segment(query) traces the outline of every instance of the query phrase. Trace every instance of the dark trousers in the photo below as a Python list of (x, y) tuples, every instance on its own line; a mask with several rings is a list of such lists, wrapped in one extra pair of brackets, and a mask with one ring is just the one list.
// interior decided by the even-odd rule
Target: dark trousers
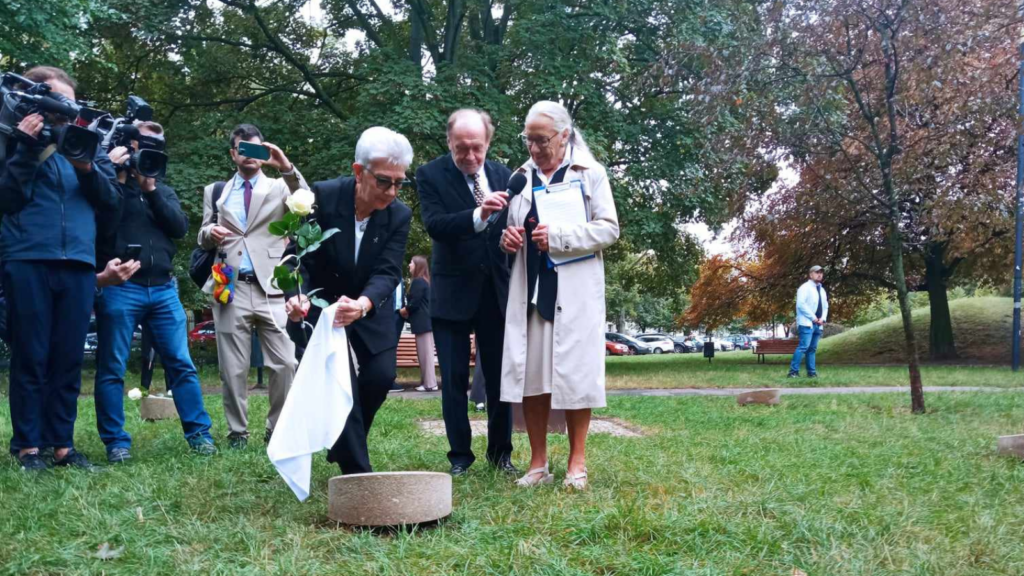
[(391, 385), (396, 377), (396, 347), (372, 355), (359, 337), (348, 331), (348, 335), (359, 365), (359, 373), (357, 377), (352, 365), (352, 378), (353, 406), (341, 435), (328, 453), (327, 461), (338, 464), (343, 474), (355, 474), (372, 472), (367, 445), (367, 438), (376, 414), (386, 399)]
[(494, 288), (489, 281), (485, 283), (476, 316), (468, 321), (452, 321), (432, 318), (433, 331), (442, 377), (442, 409), (450, 448), (448, 458), (452, 465), (470, 466), (475, 460), (472, 448), (472, 435), (467, 410), (470, 355), (470, 333), (474, 331), (485, 378), (488, 420), (488, 436), (486, 459), (494, 465), (512, 453), (512, 421), (510, 404), (500, 401), (500, 388), (505, 318), (502, 314)]
[(13, 434), (9, 449), (13, 452), (26, 448), (72, 448), (85, 343), (95, 292), (95, 270), (85, 263), (53, 261), (8, 261), (4, 264), (3, 281), (7, 298), (7, 311), (10, 333), (11, 362), (9, 397)]

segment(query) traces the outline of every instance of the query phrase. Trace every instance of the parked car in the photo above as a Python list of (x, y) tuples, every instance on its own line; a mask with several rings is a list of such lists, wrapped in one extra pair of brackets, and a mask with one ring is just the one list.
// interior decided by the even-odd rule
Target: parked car
[(606, 340), (615, 343), (622, 344), (628, 347), (633, 354), (640, 355), (650, 354), (652, 351), (649, 345), (627, 335), (616, 333), (606, 333)]
[(637, 336), (638, 340), (646, 344), (648, 344), (654, 354), (670, 353), (675, 351), (675, 344), (669, 337), (662, 335), (656, 335), (646, 334)]
[(725, 339), (718, 339), (716, 338), (712, 340), (716, 343), (716, 348), (721, 351), (731, 351), (736, 349), (735, 343)]
[(188, 339), (190, 343), (197, 343), (211, 341), (215, 341), (216, 335), (214, 322), (211, 320), (198, 323), (189, 334)]
[(606, 340), (606, 356), (623, 356), (632, 354), (630, 348), (626, 345)]
[(743, 350), (750, 350), (753, 346), (753, 340), (751, 337), (744, 335), (730, 335), (726, 340), (732, 343), (736, 349)]
[(673, 352), (678, 353), (690, 353), (696, 351), (697, 347), (690, 339), (682, 335), (673, 335), (662, 333), (649, 333), (642, 336), (655, 336), (662, 337), (673, 342)]

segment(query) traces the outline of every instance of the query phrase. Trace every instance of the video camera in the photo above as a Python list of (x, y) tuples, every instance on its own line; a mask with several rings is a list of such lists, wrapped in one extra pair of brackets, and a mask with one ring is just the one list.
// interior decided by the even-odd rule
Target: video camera
[[(90, 108), (84, 103), (73, 101), (61, 94), (53, 92), (50, 84), (34, 82), (14, 73), (3, 73), (0, 77), (0, 152), (0, 162), (6, 158), (8, 139), (12, 138), (30, 144), (55, 144), (58, 152), (70, 160), (90, 161), (94, 158), (99, 142), (99, 135), (84, 126), (103, 113)], [(16, 128), (24, 117), (39, 112), (44, 118), (44, 127), (37, 137), (32, 137)], [(65, 121), (53, 123), (54, 118)]]
[(152, 178), (161, 178), (165, 175), (168, 156), (164, 153), (166, 140), (161, 136), (142, 135), (135, 121), (150, 121), (153, 116), (153, 108), (140, 96), (130, 95), (127, 102), (127, 110), (124, 117), (115, 118), (110, 114), (104, 114), (94, 120), (90, 127), (102, 136), (102, 145), (107, 152), (119, 146), (124, 146), (132, 150), (131, 141), (137, 141), (139, 150), (133, 150), (130, 159), (122, 168), (131, 169), (145, 177)]

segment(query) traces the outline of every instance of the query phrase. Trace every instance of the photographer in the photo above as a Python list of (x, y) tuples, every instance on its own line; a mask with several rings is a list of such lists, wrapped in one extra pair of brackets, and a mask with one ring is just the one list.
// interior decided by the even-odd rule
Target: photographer
[[(104, 288), (96, 298), (97, 338), (97, 361), (95, 392), (98, 432), (106, 447), (108, 463), (123, 463), (130, 459), (131, 436), (124, 430), (124, 377), (135, 327), (141, 323), (151, 332), (153, 349), (160, 355), (187, 442), (194, 451), (203, 455), (213, 455), (217, 452), (210, 433), (211, 419), (204, 407), (199, 379), (188, 350), (185, 313), (177, 293), (177, 283), (173, 275), (174, 240), (184, 238), (189, 223), (174, 190), (156, 179), (143, 177), (130, 164), (132, 152), (138, 150), (139, 142), (132, 140), (130, 150), (122, 145), (109, 152), (111, 162), (120, 167), (118, 174), (123, 200), (121, 210), (114, 222), (113, 234), (99, 243), (97, 253), (98, 263), (136, 260), (142, 265), (127, 282)], [(163, 126), (154, 122), (136, 123), (140, 135), (163, 138)]]
[[(121, 200), (114, 171), (105, 154), (97, 152), (91, 161), (69, 160), (48, 143), (36, 140), (46, 124), (58, 127), (69, 119), (30, 114), (21, 119), (17, 128), (27, 136), (11, 147), (0, 178), (0, 205), (4, 213), (0, 230), (0, 245), (12, 357), (9, 396), (13, 435), (10, 447), (24, 470), (42, 470), (52, 465), (92, 470), (88, 458), (75, 450), (73, 440), (84, 348), (97, 281), (96, 262), (97, 214), (108, 214), (120, 210)], [(54, 92), (74, 101), (75, 82), (60, 68), (36, 67), (24, 74), (29, 81), (48, 83)], [(44, 458), (41, 450), (53, 449), (52, 463)]]

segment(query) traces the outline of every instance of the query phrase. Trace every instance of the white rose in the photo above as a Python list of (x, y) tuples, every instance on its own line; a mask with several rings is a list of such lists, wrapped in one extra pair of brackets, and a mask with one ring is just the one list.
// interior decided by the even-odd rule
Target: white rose
[(315, 201), (315, 196), (311, 191), (304, 189), (299, 189), (290, 195), (285, 202), (290, 212), (299, 216), (307, 216), (314, 211), (313, 205)]
[(140, 400), (143, 396), (143, 395), (139, 388), (132, 388), (128, 393), (128, 397), (132, 400)]

